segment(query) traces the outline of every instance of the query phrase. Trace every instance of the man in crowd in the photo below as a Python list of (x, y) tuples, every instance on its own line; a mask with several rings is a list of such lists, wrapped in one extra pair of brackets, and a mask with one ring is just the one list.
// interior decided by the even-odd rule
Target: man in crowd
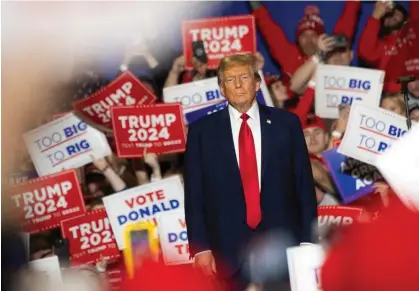
[[(251, 6), (259, 28), (261, 32), (268, 44), (271, 54), (276, 61), (280, 64), (282, 71), (292, 74), (308, 59), (317, 52), (317, 41), (319, 36), (324, 33), (324, 23), (320, 16), (319, 9), (315, 6), (310, 6), (306, 7), (304, 17), (299, 21), (296, 32), (297, 45), (291, 42), (287, 39), (283, 30), (270, 16), (267, 9), (261, 5), (260, 1), (250, 1)], [(334, 34), (340, 34), (345, 35), (348, 40), (352, 41), (354, 34), (357, 21), (357, 16), (360, 6), (360, 1), (347, 1), (342, 14), (335, 27)]]
[(217, 74), (221, 92), (229, 102), (229, 106), (225, 109), (205, 117), (190, 125), (185, 156), (185, 212), (191, 256), (195, 258), (195, 266), (211, 277), (215, 273), (229, 284), (237, 283), (242, 290), (249, 281), (240, 274), (244, 259), (239, 254), (247, 242), (264, 233), (279, 229), (286, 232), (294, 238), (294, 244), (312, 241), (312, 223), (316, 218), (316, 199), (310, 163), (302, 129), (298, 117), (285, 111), (261, 105), (256, 102), (256, 93), (259, 89), (261, 80), (256, 67), (255, 58), (249, 54), (226, 57), (220, 63)]
[[(394, 82), (399, 77), (398, 72), (393, 66), (388, 66), (389, 58), (395, 58), (400, 52), (400, 48), (405, 40), (400, 39), (399, 33), (404, 24), (408, 20), (419, 20), (419, 1), (410, 1), (410, 16), (401, 4), (392, 4), (391, 2), (377, 1), (374, 8), (372, 15), (368, 20), (366, 25), (360, 37), (358, 48), (358, 56), (362, 59), (371, 67), (386, 71), (386, 82), (388, 85), (384, 87), (385, 91), (392, 92), (399, 91), (401, 87)], [(403, 64), (398, 65), (403, 67)], [(386, 70), (388, 68), (392, 70)]]

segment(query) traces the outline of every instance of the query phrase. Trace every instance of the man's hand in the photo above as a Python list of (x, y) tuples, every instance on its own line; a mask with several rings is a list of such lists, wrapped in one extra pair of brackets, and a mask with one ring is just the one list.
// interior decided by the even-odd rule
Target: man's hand
[(325, 34), (323, 34), (319, 36), (317, 44), (319, 52), (322, 53), (326, 53), (332, 51), (334, 47), (335, 42), (334, 38)]
[(345, 105), (343, 109), (339, 112), (339, 118), (336, 125), (336, 131), (337, 131), (343, 134), (345, 132), (347, 125), (350, 111), (350, 107), (349, 105)]
[(194, 268), (201, 270), (206, 276), (212, 276), (216, 273), (216, 269), (215, 260), (213, 256), (211, 251), (206, 251), (208, 252), (203, 252), (196, 255), (194, 259)]
[(175, 59), (172, 66), (171, 73), (179, 75), (181, 72), (185, 70), (186, 60), (184, 56), (182, 55)]
[(261, 53), (259, 52), (255, 53), (254, 55), (256, 59), (256, 63), (258, 71), (263, 69), (265, 63), (265, 59)]
[(373, 9), (372, 17), (378, 20), (380, 19), (386, 14), (390, 11), (392, 10), (391, 6), (387, 3), (383, 1), (377, 1), (375, 4), (374, 11)]

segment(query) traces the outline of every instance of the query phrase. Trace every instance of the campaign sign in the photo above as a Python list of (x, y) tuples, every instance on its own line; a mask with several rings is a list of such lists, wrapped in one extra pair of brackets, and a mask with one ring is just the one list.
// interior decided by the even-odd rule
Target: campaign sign
[(324, 65), (320, 65), (317, 69), (316, 86), (315, 111), (318, 116), (325, 118), (335, 119), (339, 118), (339, 105), (344, 104), (351, 105), (355, 100), (368, 106), (375, 107), (379, 106), (383, 85), (385, 73), (384, 71), (345, 66)]
[(185, 115), (186, 120), (187, 124), (190, 124), (205, 116), (206, 116), (221, 110), (227, 107), (229, 103), (225, 100), (218, 103), (199, 110), (190, 112), (186, 114)]
[[(220, 93), (218, 82), (216, 77), (206, 79), (169, 87), (163, 89), (163, 98), (165, 103), (181, 103), (187, 121), (190, 119), (194, 121), (204, 115), (212, 113), (215, 109), (211, 106), (217, 105), (226, 100), (225, 97)], [(261, 87), (256, 96), (258, 102), (264, 105), (273, 106), (273, 103), (264, 79), (262, 71), (258, 71), (259, 74), (262, 78)], [(195, 115), (189, 114), (197, 111), (201, 111)]]
[(92, 95), (73, 103), (73, 107), (80, 112), (90, 120), (98, 124), (110, 127), (112, 126), (110, 108), (117, 106), (131, 106), (146, 105), (154, 103), (157, 98), (130, 72), (126, 71), (120, 75), (113, 81), (105, 87)]
[(235, 54), (256, 53), (256, 36), (255, 21), (253, 15), (245, 15), (241, 16), (226, 17), (206, 19), (183, 21), (182, 26), (183, 50), (185, 55), (187, 68), (192, 68), (191, 59), (193, 55), (192, 46), (192, 42), (200, 40), (204, 42), (205, 51), (208, 57), (208, 67), (212, 69), (217, 68), (220, 61), (224, 56)]
[(36, 169), (39, 176), (42, 176), (59, 172), (65, 169), (78, 168), (92, 162), (92, 158), (97, 159), (111, 154), (111, 150), (104, 134), (83, 122), (73, 114), (69, 114), (35, 129), (24, 134), (24, 139), (29, 152)]
[(57, 256), (51, 256), (53, 257), (48, 257), (36, 260), (30, 261), (28, 264), (30, 269), (34, 270), (36, 273), (38, 283), (45, 288), (42, 290), (53, 290), (60, 287), (61, 284), (63, 283), (61, 273), (59, 261)]
[(16, 213), (22, 214), (23, 220), (23, 226), (24, 231), (32, 233), (43, 231), (54, 228), (59, 227), (61, 220), (78, 216), (86, 212), (82, 194), (75, 170), (70, 170), (56, 174), (32, 180), (22, 184), (16, 185), (11, 188), (11, 199), (16, 209)]
[(377, 168), (379, 168), (386, 180), (404, 204), (413, 210), (419, 211), (419, 139), (419, 124), (414, 124), (409, 132), (398, 141), (387, 151), (377, 158)]
[(328, 227), (332, 225), (337, 226), (343, 226), (352, 224), (359, 219), (363, 212), (362, 208), (342, 206), (317, 206), (318, 214), (318, 224), (319, 228), (326, 226)]
[(342, 154), (375, 166), (376, 159), (380, 155), (402, 136), (407, 132), (406, 118), (386, 110), (379, 108), (366, 107), (362, 104), (355, 102), (350, 111), (347, 128), (341, 143), (337, 151)]
[(38, 177), (37, 173), (34, 171), (27, 171), (23, 172), (16, 172), (12, 173), (9, 177), (9, 185), (13, 185), (25, 182), (31, 179), (33, 179)]
[(337, 148), (332, 149), (324, 152), (322, 154), (333, 179), (333, 180), (339, 191), (341, 197), (345, 204), (353, 201), (372, 192), (374, 182), (382, 178), (382, 177), (378, 170), (373, 166), (343, 155), (337, 152)]
[(132, 188), (103, 198), (104, 205), (107, 212), (116, 241), (120, 250), (124, 249), (124, 230), (127, 224), (141, 222), (153, 222), (156, 226), (159, 215), (175, 210), (179, 210), (184, 208), (184, 190), (179, 176), (174, 176), (159, 181)]
[(185, 128), (181, 104), (155, 104), (155, 105), (136, 107), (116, 107), (112, 108), (112, 120), (118, 156), (121, 157), (142, 157), (144, 149), (147, 148), (147, 153), (166, 154), (173, 153), (184, 152), (186, 144), (185, 135)]
[(315, 244), (308, 244), (310, 245), (305, 245), (287, 248), (286, 252), (287, 254), (287, 261), (289, 273), (291, 289), (293, 291), (317, 291), (321, 290), (320, 271), (326, 256), (322, 246)]
[(102, 209), (89, 212), (84, 215), (61, 222), (61, 229), (63, 238), (67, 238), (69, 242), (70, 257), (72, 265), (89, 264), (98, 262), (104, 259), (108, 260), (119, 257), (120, 253), (117, 247), (105, 209)]
[(168, 265), (175, 265), (179, 264), (192, 263), (192, 260), (190, 260), (189, 245), (187, 235), (187, 231), (184, 210), (180, 211), (175, 211), (168, 213), (162, 214), (159, 219), (158, 223), (158, 229), (161, 247), (165, 264)]

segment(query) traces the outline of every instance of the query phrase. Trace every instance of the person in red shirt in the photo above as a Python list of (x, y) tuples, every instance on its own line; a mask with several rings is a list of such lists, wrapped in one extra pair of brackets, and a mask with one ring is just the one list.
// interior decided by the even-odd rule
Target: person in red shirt
[(394, 67), (388, 65), (390, 58), (395, 58), (399, 53), (399, 48), (402, 44), (397, 42), (398, 34), (403, 25), (406, 20), (415, 20), (419, 19), (419, 1), (410, 1), (410, 13), (408, 14), (404, 7), (398, 4), (390, 6), (389, 2), (385, 2), (377, 1), (372, 14), (367, 23), (360, 37), (358, 48), (358, 56), (373, 68), (384, 70), (387, 68), (393, 68), (386, 71), (386, 85), (383, 91), (390, 92), (400, 91), (400, 87), (394, 82), (399, 77), (399, 70), (394, 70)]
[[(296, 34), (297, 43), (295, 44), (288, 40), (282, 28), (271, 18), (267, 9), (261, 5), (259, 1), (249, 1), (258, 26), (261, 32), (268, 44), (271, 53), (275, 60), (280, 64), (282, 71), (292, 74), (311, 56), (318, 52), (317, 43), (318, 36), (324, 33), (324, 25), (317, 6), (307, 6), (305, 10), (305, 15), (298, 23)], [(351, 42), (353, 38), (357, 21), (357, 16), (360, 6), (360, 1), (346, 1), (343, 12), (334, 29), (334, 34), (343, 34)]]

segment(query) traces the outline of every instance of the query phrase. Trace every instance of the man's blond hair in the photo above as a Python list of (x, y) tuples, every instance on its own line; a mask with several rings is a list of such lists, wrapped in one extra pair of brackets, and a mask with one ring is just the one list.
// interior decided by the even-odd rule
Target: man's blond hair
[(261, 77), (258, 73), (257, 64), (255, 56), (249, 53), (250, 54), (237, 54), (224, 57), (220, 62), (217, 71), (217, 75), (218, 83), (220, 86), (225, 71), (235, 66), (250, 66), (254, 76), (257, 81), (261, 81)]

